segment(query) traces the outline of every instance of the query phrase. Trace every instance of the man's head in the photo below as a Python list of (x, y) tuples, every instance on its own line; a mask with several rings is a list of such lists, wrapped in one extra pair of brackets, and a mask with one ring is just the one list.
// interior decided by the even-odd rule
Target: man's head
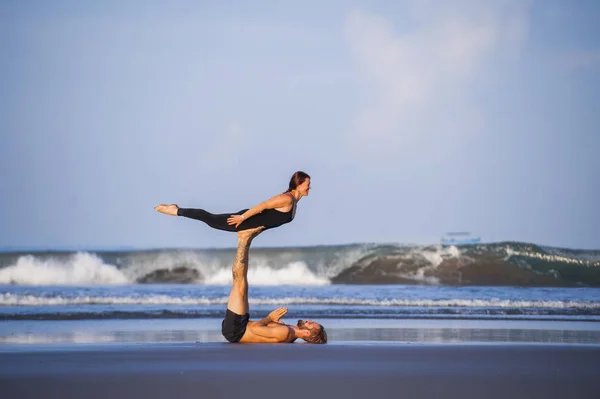
[(298, 320), (297, 325), (299, 329), (299, 337), (305, 340), (306, 342), (314, 344), (321, 344), (327, 342), (327, 334), (323, 326), (310, 320)]

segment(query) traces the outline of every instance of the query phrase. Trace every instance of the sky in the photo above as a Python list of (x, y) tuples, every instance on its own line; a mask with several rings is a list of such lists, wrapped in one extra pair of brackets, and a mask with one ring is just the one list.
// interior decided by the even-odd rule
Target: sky
[(448, 231), (468, 231), (488, 242), (511, 240), (559, 247), (600, 249), (600, 19), (600, 2), (592, 0), (436, 1), (215, 2), (211, 1), (55, 1), (0, 1), (0, 248), (186, 248), (233, 247), (237, 241), (233, 234), (210, 229), (201, 222), (158, 214), (152, 207), (164, 202), (223, 214), (250, 207), (286, 190), (291, 175), (299, 169), (311, 175), (313, 189), (299, 204), (294, 222), (257, 237), (256, 246), (296, 246), (356, 243), (436, 243)]

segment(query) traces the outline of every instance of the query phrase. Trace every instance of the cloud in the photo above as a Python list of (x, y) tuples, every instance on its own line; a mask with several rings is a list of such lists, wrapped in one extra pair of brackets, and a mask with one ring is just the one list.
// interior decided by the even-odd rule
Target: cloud
[(380, 155), (402, 148), (406, 149), (422, 140), (440, 139), (452, 132), (471, 134), (482, 129), (486, 120), (469, 90), (474, 84), (483, 83), (497, 72), (496, 63), (516, 54), (526, 35), (528, 2), (500, 2), (457, 1), (453, 2), (410, 2), (407, 11), (410, 20), (399, 24), (381, 15), (355, 10), (347, 16), (346, 35), (351, 50), (355, 56), (366, 85), (369, 101), (356, 118), (352, 135), (352, 144), (355, 150)]

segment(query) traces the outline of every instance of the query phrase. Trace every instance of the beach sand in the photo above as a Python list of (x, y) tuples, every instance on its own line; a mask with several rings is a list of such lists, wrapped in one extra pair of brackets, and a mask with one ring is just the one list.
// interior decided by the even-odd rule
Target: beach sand
[(499, 398), (597, 398), (600, 369), (600, 346), (590, 345), (536, 344), (385, 344), (271, 345), (235, 345), (224, 343), (172, 344), (155, 344), (107, 346), (79, 345), (66, 348), (0, 354), (0, 387), (3, 398), (177, 398), (260, 398), (283, 395), (288, 398), (323, 397), (332, 398)]
[(273, 396), (291, 398), (461, 398), (597, 398), (600, 372), (600, 322), (586, 322), (481, 320), (325, 320), (331, 342), (325, 345), (309, 345), (300, 342), (280, 345), (246, 345), (226, 343), (219, 333), (220, 319), (180, 320), (4, 321), (0, 324), (0, 398), (128, 398), (261, 398)]

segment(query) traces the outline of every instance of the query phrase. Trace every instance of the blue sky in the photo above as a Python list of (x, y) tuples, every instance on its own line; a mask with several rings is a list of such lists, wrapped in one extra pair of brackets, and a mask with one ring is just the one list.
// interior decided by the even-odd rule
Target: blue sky
[(292, 172), (301, 169), (312, 175), (312, 194), (300, 202), (295, 222), (260, 236), (256, 246), (286, 246), (373, 242), (432, 243), (447, 231), (467, 230), (489, 241), (514, 240), (577, 248), (600, 248), (600, 117), (600, 3), (593, 1), (343, 1), (288, 3), (284, 2), (112, 1), (5, 1), (0, 3), (0, 76), (0, 193), (0, 247), (74, 248), (229, 247), (235, 245), (234, 235), (212, 230), (196, 221), (164, 216), (153, 211), (153, 205), (165, 202), (222, 213), (249, 207), (285, 190)]

